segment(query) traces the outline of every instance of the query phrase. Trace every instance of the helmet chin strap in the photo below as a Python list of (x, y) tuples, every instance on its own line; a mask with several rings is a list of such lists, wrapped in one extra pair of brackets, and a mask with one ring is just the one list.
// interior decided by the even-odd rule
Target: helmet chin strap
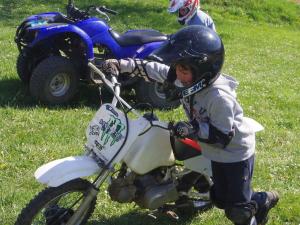
[(205, 79), (201, 79), (201, 80), (197, 82), (197, 83), (190, 87), (185, 89), (181, 92), (182, 97), (187, 97), (193, 95), (208, 86), (207, 81)]

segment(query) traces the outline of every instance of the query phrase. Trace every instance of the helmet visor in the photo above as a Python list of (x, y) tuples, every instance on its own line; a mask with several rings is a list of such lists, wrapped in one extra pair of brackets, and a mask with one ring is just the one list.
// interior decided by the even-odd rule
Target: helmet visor
[(169, 3), (168, 12), (170, 13), (174, 13), (178, 11), (184, 4), (184, 1), (182, 0), (170, 0)]

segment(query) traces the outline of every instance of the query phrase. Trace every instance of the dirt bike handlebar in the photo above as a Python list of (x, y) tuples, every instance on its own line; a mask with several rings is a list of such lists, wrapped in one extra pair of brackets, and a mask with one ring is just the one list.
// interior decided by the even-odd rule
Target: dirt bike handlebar
[(94, 76), (94, 74), (95, 73), (101, 77), (100, 78), (103, 82), (114, 94), (114, 98), (112, 102), (112, 104), (116, 105), (118, 101), (120, 102), (133, 112), (136, 116), (141, 116), (138, 112), (129, 105), (125, 100), (120, 97), (120, 83), (118, 83), (116, 77), (114, 76), (110, 76), (112, 77), (111, 80), (108, 80), (103, 72), (96, 67), (93, 63), (89, 62), (88, 65), (92, 70), (93, 72), (91, 78), (92, 79), (94, 83), (99, 84), (99, 80)]
[[(112, 102), (113, 106), (114, 104), (115, 106), (118, 101), (125, 105), (129, 110), (133, 112), (136, 116), (140, 117), (141, 115), (123, 99), (120, 96), (120, 83), (117, 82), (117, 78), (115, 76), (111, 76), (111, 80), (108, 80), (103, 72), (96, 67), (93, 63), (89, 62), (88, 65), (92, 70), (94, 73), (92, 73), (91, 78), (93, 82), (97, 84), (101, 83), (95, 76), (95, 72), (98, 76), (99, 74), (100, 78), (105, 85), (114, 93), (114, 98)], [(171, 136), (175, 136), (173, 122), (165, 123), (165, 125), (162, 125), (160, 121), (153, 120), (155, 121), (150, 121), (151, 126), (154, 126), (159, 127), (166, 130), (169, 130)]]

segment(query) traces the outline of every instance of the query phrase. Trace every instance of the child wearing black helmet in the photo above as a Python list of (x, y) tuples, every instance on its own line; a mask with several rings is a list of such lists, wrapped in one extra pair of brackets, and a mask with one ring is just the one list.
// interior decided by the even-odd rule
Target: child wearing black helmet
[(243, 116), (243, 111), (236, 98), (235, 90), (238, 84), (233, 77), (222, 74), (221, 70), (224, 60), (224, 48), (220, 37), (212, 30), (203, 26), (187, 26), (173, 35), (167, 43), (151, 54), (149, 59), (156, 61), (150, 61), (135, 59), (108, 60), (103, 63), (103, 70), (116, 73), (128, 72), (143, 76), (147, 76), (149, 80), (155, 80), (161, 82), (167, 87), (166, 94), (169, 99), (175, 99), (180, 98), (187, 115), (189, 121), (175, 124), (175, 135), (182, 137), (191, 137), (199, 140), (203, 149), (202, 154), (211, 160), (213, 185), (211, 192), (211, 198), (216, 206), (224, 210), (227, 218), (237, 225), (261, 225), (267, 223), (269, 210), (277, 204), (279, 198), (277, 192), (252, 192), (251, 184), (254, 162), (255, 140), (255, 133), (248, 124)]

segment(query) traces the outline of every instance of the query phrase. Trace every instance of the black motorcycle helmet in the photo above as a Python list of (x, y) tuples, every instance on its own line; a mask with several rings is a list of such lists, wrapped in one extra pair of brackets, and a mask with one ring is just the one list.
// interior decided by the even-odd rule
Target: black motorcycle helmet
[[(161, 62), (170, 66), (170, 71), (175, 71), (174, 69), (177, 63), (191, 68), (193, 76), (193, 84), (189, 87), (184, 88), (181, 92), (181, 97), (186, 97), (196, 93), (208, 86), (218, 78), (224, 61), (224, 47), (221, 39), (213, 30), (204, 26), (196, 25), (191, 25), (181, 29), (176, 33), (170, 36), (168, 40), (159, 48), (149, 55), (148, 59)], [(168, 80), (175, 81), (177, 75), (173, 72), (172, 77), (168, 76)]]

